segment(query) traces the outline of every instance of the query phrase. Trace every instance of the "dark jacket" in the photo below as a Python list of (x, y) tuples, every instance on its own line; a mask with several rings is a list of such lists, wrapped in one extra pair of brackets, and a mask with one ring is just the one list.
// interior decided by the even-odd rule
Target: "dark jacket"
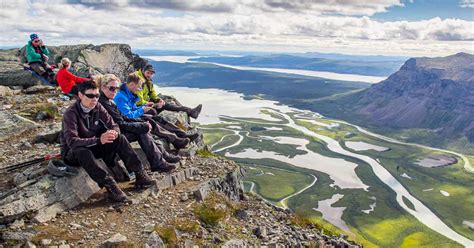
[(101, 96), (100, 94), (99, 102), (107, 111), (112, 118), (113, 118), (114, 122), (118, 124), (120, 129), (124, 133), (133, 133), (140, 134), (149, 132), (149, 127), (147, 123), (143, 120), (139, 119), (133, 119), (123, 116), (117, 107), (115, 103), (107, 98), (101, 90)]
[(120, 133), (118, 125), (113, 121), (112, 117), (108, 114), (106, 109), (98, 102), (97, 106), (88, 113), (85, 113), (80, 106), (80, 101), (77, 101), (67, 109), (63, 115), (61, 138), (61, 153), (64, 157), (70, 149), (80, 147), (88, 147), (96, 145), (100, 143), (100, 135), (106, 131), (99, 121), (102, 120), (107, 129), (113, 129)]

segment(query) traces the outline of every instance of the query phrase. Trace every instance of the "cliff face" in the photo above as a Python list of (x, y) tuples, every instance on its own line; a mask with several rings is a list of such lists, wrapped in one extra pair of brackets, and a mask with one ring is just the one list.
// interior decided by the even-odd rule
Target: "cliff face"
[[(55, 64), (59, 63), (61, 59), (67, 57), (72, 61), (72, 66), (71, 71), (80, 76), (86, 77), (90, 74), (99, 74), (111, 73), (117, 75), (120, 79), (125, 80), (127, 74), (131, 72), (136, 68), (142, 67), (147, 61), (132, 53), (130, 46), (125, 44), (104, 44), (99, 46), (91, 45), (75, 45), (53, 46), (48, 46), (50, 53), (50, 64)], [(24, 71), (22, 63), (26, 63), (25, 51), (25, 47), (17, 49), (0, 50), (0, 85), (4, 85), (9, 86), (14, 85), (29, 86), (39, 84), (39, 80), (32, 76), (30, 72)]]

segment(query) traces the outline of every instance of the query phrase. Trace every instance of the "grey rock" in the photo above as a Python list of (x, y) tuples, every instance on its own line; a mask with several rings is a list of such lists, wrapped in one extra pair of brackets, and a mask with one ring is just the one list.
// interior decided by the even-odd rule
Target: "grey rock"
[(46, 246), (46, 245), (50, 245), (52, 242), (52, 240), (50, 239), (42, 239), (41, 241), (41, 245)]
[(11, 229), (19, 229), (25, 226), (24, 220), (22, 219), (18, 219), (14, 221), (10, 226)]
[(92, 180), (82, 168), (78, 168), (80, 173), (74, 177), (66, 177), (55, 179), (48, 175), (40, 176), (35, 183), (21, 189), (17, 192), (5, 198), (0, 200), (0, 223), (8, 223), (29, 213), (34, 212), (33, 220), (42, 223), (54, 218), (57, 214), (63, 211), (74, 207), (87, 200), (92, 194), (96, 193), (99, 189), (98, 185)]
[(17, 232), (7, 231), (2, 233), (2, 239), (5, 240), (10, 240), (23, 241), (27, 241), (32, 239), (36, 234), (32, 232), (22, 232), (24, 231)]
[(43, 85), (36, 85), (34, 86), (29, 87), (23, 91), (25, 92), (23, 93), (30, 94), (34, 94), (48, 91), (52, 91), (56, 89), (55, 88), (51, 86)]
[(190, 200), (189, 199), (187, 192), (185, 192), (181, 194), (180, 200), (183, 202), (188, 201), (186, 200)]
[(264, 226), (260, 226), (254, 229), (254, 233), (259, 239), (263, 239), (267, 238), (267, 228)]
[(0, 142), (10, 139), (13, 136), (21, 134), (25, 131), (30, 130), (34, 128), (39, 127), (39, 124), (13, 113), (6, 111), (0, 111)]
[(24, 143), (23, 141), (19, 147), (19, 149), (24, 150), (31, 150), (33, 147), (29, 142), (25, 141)]
[(238, 239), (232, 239), (230, 240), (229, 240), (222, 245), (223, 248), (241, 248), (248, 247), (249, 245), (246, 241)]
[(119, 233), (116, 233), (110, 238), (104, 241), (100, 246), (100, 248), (109, 248), (122, 246), (126, 245), (127, 241), (127, 237)]
[(247, 211), (243, 209), (239, 209), (235, 212), (235, 216), (239, 219), (243, 220), (247, 220), (249, 217)]
[(33, 141), (33, 143), (59, 143), (59, 135), (61, 131), (61, 123), (56, 123), (56, 124), (49, 126), (49, 128), (43, 132), (37, 135)]
[(165, 246), (159, 235), (155, 232), (152, 232), (147, 239), (145, 244), (144, 245), (145, 248), (161, 248), (165, 247)]
[(10, 89), (9, 87), (0, 85), (0, 97), (13, 96), (14, 94), (14, 90)]
[(149, 223), (145, 224), (144, 228), (144, 232), (148, 233), (152, 233), (154, 230), (155, 226), (156, 225), (152, 223)]

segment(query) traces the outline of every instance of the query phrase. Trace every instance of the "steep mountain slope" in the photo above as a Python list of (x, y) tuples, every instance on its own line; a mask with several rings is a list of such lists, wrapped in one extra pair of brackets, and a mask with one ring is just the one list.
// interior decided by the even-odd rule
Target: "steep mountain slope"
[(372, 125), (378, 128), (389, 128), (400, 129), (415, 128), (430, 129), (436, 137), (431, 138), (439, 140), (467, 137), (469, 143), (474, 143), (474, 55), (465, 53), (459, 53), (451, 56), (435, 58), (414, 58), (407, 60), (401, 69), (385, 80), (365, 90), (315, 101), (314, 109), (324, 114), (341, 118), (367, 125)]

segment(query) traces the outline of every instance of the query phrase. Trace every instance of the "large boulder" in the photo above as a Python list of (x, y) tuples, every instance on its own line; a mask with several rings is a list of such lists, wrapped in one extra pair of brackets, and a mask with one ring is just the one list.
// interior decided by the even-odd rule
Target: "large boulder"
[(25, 86), (29, 86), (42, 83), (39, 79), (35, 77), (28, 71), (24, 70), (20, 56), (20, 49), (10, 49), (6, 50), (0, 50), (0, 85), (12, 86), (14, 85)]
[[(117, 75), (121, 80), (125, 80), (128, 73), (132, 72), (137, 68), (141, 67), (148, 62), (132, 52), (130, 46), (125, 44), (105, 44), (96, 46), (91, 44), (84, 44), (81, 45), (48, 46), (50, 53), (50, 64), (57, 64), (65, 57), (69, 58), (72, 62), (71, 72), (83, 77), (89, 77), (90, 75), (111, 73)], [(39, 84), (42, 82), (32, 75), (29, 71), (25, 71), (22, 64), (26, 63), (25, 47), (17, 49), (0, 50), (0, 85), (5, 85), (9, 86), (14, 85), (29, 86)]]
[(53, 218), (59, 213), (76, 206), (85, 201), (100, 189), (96, 183), (92, 180), (82, 168), (79, 168), (79, 175), (72, 177), (65, 177), (57, 178), (49, 174), (34, 178), (27, 181), (8, 192), (4, 192), (0, 198), (0, 223), (4, 224), (14, 221), (14, 220), (33, 213), (32, 219), (40, 223), (45, 222)]

